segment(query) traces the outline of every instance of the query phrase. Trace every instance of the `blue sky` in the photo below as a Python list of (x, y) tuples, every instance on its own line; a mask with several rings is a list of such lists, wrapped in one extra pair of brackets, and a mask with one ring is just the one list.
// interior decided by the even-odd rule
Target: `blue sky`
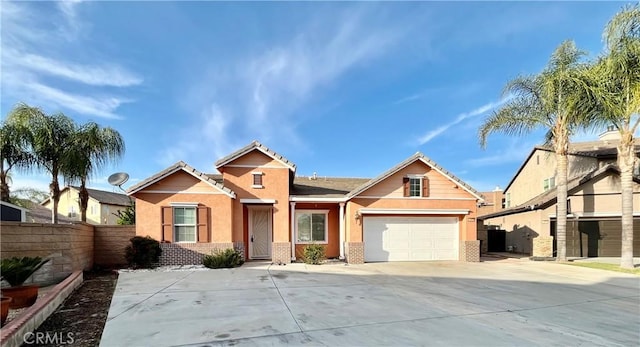
[[(1, 113), (3, 118), (18, 101), (41, 107), (48, 113), (62, 112), (80, 122), (92, 120), (119, 130), (128, 146), (124, 160), (93, 178), (92, 187), (110, 189), (105, 179), (111, 172), (126, 171), (132, 176), (129, 185), (147, 177), (181, 159), (204, 172), (215, 172), (214, 161), (256, 139), (298, 164), (298, 175), (375, 177), (419, 150), (482, 192), (506, 185), (533, 146), (543, 141), (542, 131), (523, 137), (491, 136), (484, 151), (477, 143), (477, 129), (485, 117), (502, 102), (501, 91), (507, 81), (519, 75), (540, 72), (554, 49), (565, 39), (574, 39), (579, 47), (594, 56), (603, 50), (601, 35), (606, 22), (626, 3), (622, 2), (348, 2), (80, 2), (1, 2)], [(47, 175), (14, 173), (13, 189), (23, 186), (47, 188)], [(595, 139), (595, 134), (579, 134), (575, 140)]]

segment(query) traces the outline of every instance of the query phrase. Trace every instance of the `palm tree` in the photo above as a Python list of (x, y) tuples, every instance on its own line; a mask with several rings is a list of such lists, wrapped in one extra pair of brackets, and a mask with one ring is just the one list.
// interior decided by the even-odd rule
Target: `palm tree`
[(43, 168), (51, 175), (50, 192), (50, 196), (53, 202), (52, 217), (52, 223), (58, 223), (58, 205), (60, 197), (60, 189), (58, 181), (58, 176), (72, 146), (73, 135), (76, 131), (77, 126), (73, 120), (61, 113), (50, 115), (46, 115), (40, 108), (32, 107), (22, 103), (16, 106), (11, 114), (9, 115), (8, 120), (22, 127), (30, 130), (30, 135), (27, 140), (36, 168)]
[(125, 145), (122, 137), (117, 131), (109, 127), (101, 127), (92, 121), (80, 127), (74, 135), (73, 143), (62, 171), (63, 175), (68, 182), (80, 182), (80, 187), (79, 194), (80, 202), (81, 220), (86, 223), (86, 212), (88, 204), (89, 196), (86, 186), (87, 180), (98, 171), (109, 163), (114, 162), (121, 158), (125, 150)]
[(621, 139), (617, 147), (618, 154), (617, 161), (621, 173), (622, 227), (621, 268), (633, 268), (633, 170), (636, 157), (634, 134), (638, 128), (640, 120), (640, 8), (637, 4), (625, 8), (614, 16), (607, 25), (604, 32), (604, 40), (606, 44), (606, 53), (593, 64), (590, 75), (596, 81), (595, 94), (597, 98), (595, 114), (597, 115), (593, 121), (594, 126), (602, 127), (612, 124), (619, 131)]
[(578, 111), (580, 103), (589, 98), (587, 89), (582, 81), (581, 74), (583, 66), (580, 60), (584, 53), (577, 49), (573, 41), (564, 41), (553, 53), (546, 68), (539, 74), (519, 77), (507, 83), (503, 95), (507, 98), (507, 102), (486, 119), (479, 129), (480, 146), (485, 147), (488, 135), (496, 132), (512, 135), (524, 135), (541, 128), (547, 131), (546, 142), (552, 145), (557, 159), (557, 225), (556, 229), (557, 261), (566, 261), (567, 182), (569, 138), (576, 127), (582, 125), (581, 115)]
[(11, 180), (10, 170), (15, 167), (26, 168), (31, 161), (31, 157), (27, 147), (28, 132), (28, 128), (21, 127), (13, 122), (6, 120), (0, 126), (0, 200), (9, 202), (10, 198), (10, 193), (9, 184)]

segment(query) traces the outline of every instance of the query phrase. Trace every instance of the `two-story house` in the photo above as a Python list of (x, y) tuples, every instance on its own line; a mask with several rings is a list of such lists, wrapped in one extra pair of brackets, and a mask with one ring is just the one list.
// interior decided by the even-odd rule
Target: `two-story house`
[(183, 162), (179, 162), (131, 187), (127, 193), (136, 198), (136, 235), (152, 237), (162, 242), (162, 264), (187, 264), (200, 263), (203, 255), (216, 249), (235, 248), (241, 251), (247, 259), (268, 259), (276, 263), (287, 263), (300, 257), (303, 247), (311, 243), (324, 244), (328, 257), (344, 259), (351, 263), (378, 261), (447, 260), (479, 261), (479, 247), (476, 232), (476, 203), (483, 198), (478, 192), (419, 152), (374, 179), (334, 177), (297, 177), (295, 164), (255, 140), (250, 144), (215, 162), (219, 174), (204, 174)]
[[(126, 210), (132, 203), (133, 199), (124, 194), (88, 188), (89, 198), (86, 215), (86, 222), (92, 224), (106, 224), (113, 225), (117, 224), (118, 219), (117, 212)], [(58, 206), (58, 212), (72, 221), (78, 221), (81, 219), (80, 210), (79, 187), (73, 186), (65, 186), (60, 193), (60, 198)], [(40, 204), (50, 210), (53, 208), (53, 202), (49, 197)]]
[[(568, 160), (568, 188), (567, 257), (620, 256), (621, 250), (621, 193), (619, 170), (616, 165), (618, 137), (618, 131), (609, 131), (602, 134), (598, 141), (575, 143), (570, 145)], [(487, 235), (483, 242), (488, 244), (488, 248), (497, 251), (507, 251), (546, 257), (555, 256), (556, 194), (556, 156), (551, 147), (539, 146), (532, 150), (504, 191), (504, 209), (493, 213), (479, 214), (478, 218), (490, 232), (479, 232), (480, 235)], [(634, 255), (640, 255), (640, 219), (634, 222)], [(634, 209), (640, 217), (640, 179), (636, 176), (634, 190)], [(636, 153), (640, 153), (640, 147), (636, 146)], [(491, 232), (498, 229), (504, 232)]]

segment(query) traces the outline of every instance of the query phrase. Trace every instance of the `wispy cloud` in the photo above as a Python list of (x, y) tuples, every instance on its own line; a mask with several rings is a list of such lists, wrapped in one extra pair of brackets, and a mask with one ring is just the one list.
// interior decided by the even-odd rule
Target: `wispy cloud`
[[(304, 147), (303, 141), (298, 137), (296, 127), (307, 117), (297, 112), (347, 74), (364, 66), (369, 62), (388, 54), (401, 37), (404, 29), (396, 25), (377, 25), (372, 22), (366, 10), (350, 10), (342, 13), (316, 17), (310, 20), (307, 26), (292, 36), (283, 38), (261, 52), (224, 64), (218, 63), (205, 78), (198, 76), (198, 83), (189, 82), (193, 87), (183, 99), (190, 100), (189, 111), (199, 116), (195, 121), (202, 126), (186, 128), (183, 133), (198, 134), (206, 145), (195, 148), (187, 143), (169, 146), (163, 153), (168, 158), (179, 152), (185, 161), (189, 156), (196, 157), (197, 152), (206, 147), (209, 159), (212, 152), (220, 156), (255, 139), (281, 146)], [(211, 85), (223, 85), (234, 93), (211, 89)]]
[(143, 80), (141, 77), (119, 66), (110, 64), (98, 65), (94, 65), (76, 64), (45, 57), (35, 54), (26, 53), (21, 54), (15, 50), (9, 49), (2, 59), (8, 59), (7, 64), (34, 72), (40, 72), (89, 85), (98, 86), (103, 86), (126, 87), (141, 84)]
[[(64, 1), (56, 3), (57, 12), (46, 13), (35, 3), (4, 2), (0, 7), (3, 33), (1, 59), (2, 73), (2, 88), (6, 97), (43, 107), (59, 110), (70, 110), (81, 114), (113, 119), (122, 118), (117, 113), (117, 109), (124, 103), (132, 101), (130, 97), (125, 98), (114, 94), (113, 89), (104, 90), (100, 87), (114, 87), (121, 88), (139, 85), (143, 82), (142, 77), (114, 63), (103, 63), (95, 57), (90, 64), (56, 57), (66, 55), (74, 49), (80, 49), (85, 41), (75, 33), (80, 31), (86, 34), (78, 11), (81, 1)], [(51, 18), (57, 16), (64, 18), (57, 27), (58, 31), (50, 27)]]
[(438, 136), (445, 132), (454, 126), (469, 118), (478, 116), (490, 111), (498, 107), (507, 102), (509, 98), (504, 98), (504, 99), (497, 101), (490, 102), (475, 109), (469, 112), (462, 113), (456, 116), (455, 120), (446, 124), (440, 126), (435, 129), (429, 131), (422, 136), (418, 140), (419, 145), (423, 145)]

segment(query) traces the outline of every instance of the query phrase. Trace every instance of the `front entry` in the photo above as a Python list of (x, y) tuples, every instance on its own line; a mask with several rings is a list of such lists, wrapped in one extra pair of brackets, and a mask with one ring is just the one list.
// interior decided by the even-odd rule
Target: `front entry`
[(249, 209), (249, 249), (250, 259), (271, 259), (272, 228), (272, 211), (271, 207), (257, 207)]

